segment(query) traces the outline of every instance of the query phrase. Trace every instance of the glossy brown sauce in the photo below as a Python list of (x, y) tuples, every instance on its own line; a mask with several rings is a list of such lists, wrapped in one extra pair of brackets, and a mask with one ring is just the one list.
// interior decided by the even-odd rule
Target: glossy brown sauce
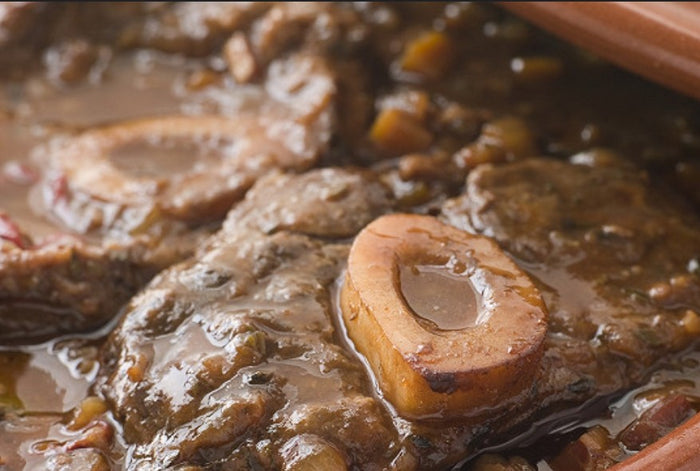
[(86, 80), (67, 86), (59, 86), (40, 76), (29, 79), (8, 99), (10, 108), (23, 120), (80, 129), (125, 119), (173, 113), (178, 112), (181, 102), (178, 98), (178, 85), (184, 82), (194, 63), (182, 58), (168, 58), (153, 52), (119, 54), (108, 62), (102, 74), (94, 80)]
[(28, 125), (23, 125), (0, 117), (0, 141), (2, 148), (0, 155), (0, 201), (2, 201), (2, 210), (6, 211), (24, 229), (39, 237), (48, 235), (55, 232), (56, 228), (37, 215), (29, 200), (28, 195), (31, 186), (40, 176), (40, 171), (27, 157), (32, 149), (44, 140), (46, 132), (41, 126), (33, 128)]
[[(21, 86), (4, 87), (1, 93), (5, 99), (6, 110), (14, 114), (14, 120), (0, 118), (0, 170), (0, 197), (2, 208), (33, 238), (39, 239), (62, 231), (54, 221), (48, 220), (36, 198), (29, 195), (30, 186), (41, 177), (41, 170), (44, 166), (41, 145), (51, 137), (71, 132), (71, 130), (131, 118), (178, 112), (180, 104), (173, 90), (178, 80), (182, 81), (184, 72), (181, 59), (170, 65), (166, 62), (157, 60), (153, 53), (120, 56), (108, 65), (103, 78), (95, 83), (83, 82), (67, 87), (58, 87), (40, 76), (29, 80)], [(125, 168), (138, 161), (145, 166), (151, 165), (145, 159), (146, 155), (136, 155), (120, 166)], [(7, 173), (18, 174), (11, 169), (20, 165), (29, 176), (27, 179), (8, 177)], [(121, 158), (117, 155), (114, 161), (121, 162)]]
[(694, 349), (671, 360), (668, 365), (652, 374), (647, 384), (633, 389), (621, 396), (608, 398), (607, 404), (590, 404), (596, 410), (603, 410), (591, 418), (591, 412), (586, 412), (584, 407), (574, 419), (570, 418), (553, 417), (549, 419), (551, 426), (544, 422), (539, 425), (544, 429), (550, 428), (550, 435), (533, 442), (528, 435), (540, 436), (539, 433), (529, 434), (516, 438), (512, 443), (523, 441), (530, 444), (528, 448), (520, 449), (515, 452), (530, 457), (538, 471), (553, 471), (547, 460), (551, 458), (551, 443), (563, 440), (572, 440), (588, 428), (599, 426), (605, 427), (612, 437), (618, 435), (646, 410), (663, 398), (671, 394), (682, 394), (689, 398), (694, 408), (700, 411), (700, 351)]
[[(236, 85), (221, 77), (225, 68), (219, 58), (208, 61), (146, 51), (117, 53), (96, 76), (71, 86), (57, 86), (43, 77), (33, 77), (22, 83), (3, 83), (0, 92), (0, 110), (13, 118), (0, 117), (0, 205), (35, 241), (64, 230), (49, 220), (33, 202), (28, 189), (42, 170), (41, 145), (51, 138), (94, 126), (131, 118), (180, 113), (192, 115), (216, 113), (232, 116), (265, 107), (275, 112), (291, 112), (265, 96), (258, 88)], [(481, 49), (478, 42), (464, 47), (475, 59), (456, 65), (457, 72), (445, 81), (431, 87), (439, 89), (441, 97), (453, 98), (501, 112), (508, 109), (527, 117), (551, 136), (546, 151), (561, 155), (595, 144), (619, 141), (628, 152), (638, 151), (652, 169), (664, 162), (660, 156), (682, 154), (672, 137), (685, 131), (672, 109), (665, 111), (663, 97), (653, 96), (653, 103), (634, 103), (630, 109), (615, 87), (604, 87), (619, 74), (604, 67), (566, 78), (585, 93), (571, 94), (568, 85), (538, 88), (515, 83), (509, 73), (509, 58), (519, 47), (505, 41), (498, 51)], [(87, 395), (98, 365), (89, 361), (102, 338), (98, 334), (88, 337), (69, 337), (37, 345), (0, 347), (0, 408), (23, 409), (25, 414), (14, 422), (0, 420), (0, 456), (8, 458), (9, 469), (29, 469), (41, 462), (35, 448), (37, 439), (66, 439), (65, 415)], [(460, 330), (477, 324), (479, 298), (469, 280), (440, 266), (420, 265), (400, 268), (400, 284), (407, 302), (417, 315), (439, 330)], [(700, 399), (700, 354), (691, 350), (653, 376), (649, 384), (628, 393), (611, 405), (608, 417), (577, 417), (553, 430), (554, 435), (600, 423), (616, 434), (653, 400), (657, 391), (677, 390)], [(187, 341), (182, 343), (177, 333), (161, 337), (152, 344), (152, 361), (163, 375), (158, 384), (172, 403), (182, 404), (192, 400), (183, 383), (185, 377), (176, 365), (182, 357), (204, 360), (209, 346), (223, 344), (224, 340), (211, 338), (194, 323), (186, 324)], [(148, 177), (182, 173), (199, 164), (191, 160), (191, 150), (180, 143), (138, 143), (120, 148), (109, 157), (118, 168), (132, 175)], [(561, 309), (572, 314), (593, 308), (600, 299), (593, 284), (573, 268), (528, 266), (528, 270), (540, 281), (547, 296), (569, 300)], [(309, 395), (321, 395), (331, 401), (341, 399), (341, 383), (335, 375), (320, 376), (302, 360), (268, 365), (272, 369), (280, 369), (294, 380), (285, 385), (287, 395), (301, 402)], [(597, 129), (613, 129), (632, 115), (640, 116), (642, 131), (658, 123), (645, 118), (652, 106), (664, 115), (670, 137), (653, 148), (637, 135), (615, 136), (593, 132)], [(16, 315), (19, 322), (23, 316), (42, 315), (41, 310), (26, 303), (0, 305), (0, 316)], [(203, 70), (216, 70), (221, 80), (199, 90), (190, 86), (193, 73)], [(603, 102), (609, 94), (610, 111), (601, 116), (588, 104)], [(486, 35), (504, 34), (495, 21), (483, 28)], [(533, 109), (530, 102), (549, 94), (544, 107)], [(559, 121), (538, 118), (561, 106), (554, 114), (563, 118)], [(203, 151), (203, 163), (221, 156)], [(514, 446), (530, 436), (526, 434), (513, 440)], [(550, 469), (543, 459), (537, 465), (540, 470)], [(264, 372), (265, 368), (256, 368), (250, 374)], [(294, 400), (284, 410), (293, 410)], [(631, 87), (645, 88), (635, 82)], [(570, 114), (569, 109), (584, 110)]]
[[(53, 440), (65, 440), (71, 438), (71, 433), (65, 429), (65, 421), (68, 413), (79, 404), (88, 393), (90, 384), (96, 372), (96, 363), (88, 364), (89, 360), (81, 356), (78, 350), (72, 350), (67, 346), (76, 341), (65, 339), (31, 347), (23, 347), (16, 350), (8, 349), (0, 350), (0, 411), (9, 406), (5, 420), (0, 420), (0, 451), (8, 461), (6, 464), (11, 470), (30, 469), (34, 466), (42, 466), (44, 461), (39, 451), (42, 441)], [(12, 410), (22, 410), (21, 414), (15, 415)], [(76, 343), (83, 343), (79, 338)]]
[(197, 167), (206, 166), (214, 163), (221, 158), (220, 153), (216, 148), (208, 149), (208, 146), (186, 140), (168, 139), (157, 141), (146, 140), (142, 141), (133, 141), (120, 146), (109, 153), (108, 157), (114, 167), (123, 172), (134, 177), (163, 178), (185, 173)]
[(419, 318), (427, 322), (432, 329), (445, 330), (460, 330), (475, 326), (479, 319), (479, 309), (478, 296), (467, 275), (454, 273), (449, 267), (437, 265), (401, 265), (399, 269), (399, 282), (403, 296), (410, 307)]
[(6, 392), (3, 398), (22, 405), (23, 409), (37, 413), (50, 413), (59, 414), (67, 412), (77, 405), (86, 396), (88, 385), (88, 379), (84, 377), (74, 377), (66, 364), (58, 358), (59, 352), (54, 355), (44, 349), (37, 348), (26, 352), (10, 351), (0, 353), (3, 369), (3, 386)]

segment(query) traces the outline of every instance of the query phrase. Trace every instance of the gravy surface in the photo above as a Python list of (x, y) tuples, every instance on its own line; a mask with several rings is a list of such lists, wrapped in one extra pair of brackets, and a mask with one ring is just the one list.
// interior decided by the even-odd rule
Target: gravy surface
[[(604, 469), (635, 452), (624, 445), (625, 431), (655, 405), (681, 394), (691, 410), (700, 410), (700, 192), (700, 106), (694, 100), (660, 88), (555, 39), (492, 5), (473, 3), (345, 4), (247, 3), (60, 4), (33, 2), (0, 6), (0, 470), (219, 469), (490, 469), (489, 464), (555, 471), (572, 443), (603, 426), (607, 439), (598, 469)], [(392, 212), (428, 213), (465, 231), (492, 237), (535, 282), (549, 308), (548, 336), (537, 382), (513, 407), (483, 412), (479, 423), (403, 420), (377, 389), (376, 380), (345, 334), (333, 295), (354, 236), (375, 217)], [(406, 302), (429, 328), (449, 333), (479, 324), (480, 297), (466, 276), (432, 264), (400, 268), (400, 283)], [(114, 173), (79, 163), (95, 156), (73, 155), (70, 172), (56, 162), (62, 148), (100, 132), (168, 117), (235, 123), (230, 138), (162, 138), (128, 140), (104, 158)], [(153, 186), (145, 198), (119, 199), (145, 182)], [(153, 197), (173, 182), (184, 185), (169, 189), (170, 207)]]
[(423, 265), (405, 266), (401, 265), (400, 269), (399, 282), (403, 296), (410, 307), (418, 317), (427, 322), (432, 329), (445, 330), (460, 330), (475, 326), (479, 320), (479, 308), (478, 297), (467, 275), (454, 273), (448, 267), (436, 265)]

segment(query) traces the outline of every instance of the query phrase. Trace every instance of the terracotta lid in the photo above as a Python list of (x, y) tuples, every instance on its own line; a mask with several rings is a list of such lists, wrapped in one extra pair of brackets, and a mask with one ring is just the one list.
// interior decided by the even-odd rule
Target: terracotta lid
[(700, 2), (503, 2), (503, 7), (549, 31), (593, 52), (610, 61), (664, 85), (700, 99)]

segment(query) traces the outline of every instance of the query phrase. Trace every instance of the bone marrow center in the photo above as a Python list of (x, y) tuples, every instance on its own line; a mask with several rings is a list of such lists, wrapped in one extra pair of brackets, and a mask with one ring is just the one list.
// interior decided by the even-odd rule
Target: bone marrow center
[(117, 169), (125, 174), (135, 177), (144, 178), (160, 178), (183, 174), (192, 171), (194, 167), (203, 163), (214, 163), (214, 159), (221, 158), (212, 146), (208, 146), (204, 143), (184, 138), (162, 138), (158, 139), (148, 138), (141, 138), (122, 143), (109, 151), (107, 155), (111, 164)]
[(547, 313), (539, 292), (525, 273), (489, 238), (468, 233), (443, 223), (434, 217), (409, 214), (394, 214), (380, 217), (364, 228), (357, 236), (350, 250), (347, 269), (340, 295), (340, 305), (346, 330), (356, 349), (365, 357), (383, 397), (391, 402), (398, 414), (413, 419), (454, 419), (471, 420), (489, 408), (511, 402), (515, 404), (533, 391), (543, 352)]
[(447, 265), (402, 264), (398, 268), (401, 293), (408, 306), (419, 320), (422, 326), (428, 330), (459, 330), (473, 327), (480, 322), (479, 310), (480, 304), (480, 298), (467, 273), (457, 273), (454, 267)]

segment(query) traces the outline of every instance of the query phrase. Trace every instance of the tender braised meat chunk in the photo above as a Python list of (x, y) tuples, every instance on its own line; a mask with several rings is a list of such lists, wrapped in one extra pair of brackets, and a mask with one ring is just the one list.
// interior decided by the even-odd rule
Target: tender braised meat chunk
[(235, 201), (239, 200), (257, 178), (274, 169), (303, 170), (313, 165), (327, 146), (334, 117), (335, 79), (323, 58), (306, 55), (296, 55), (272, 64), (267, 81), (255, 90), (262, 95), (256, 109), (230, 117), (205, 116), (195, 117), (179, 116), (138, 120), (96, 129), (48, 146), (41, 158), (47, 162), (48, 170), (41, 184), (41, 196), (46, 212), (76, 232), (115, 235), (160, 234), (179, 229), (178, 222), (192, 227), (202, 223), (220, 220)]
[(444, 218), (455, 226), (492, 237), (513, 256), (522, 268), (530, 274), (542, 292), (550, 314), (548, 344), (545, 348), (545, 364), (540, 390), (544, 404), (561, 399), (580, 399), (630, 386), (642, 380), (647, 370), (659, 357), (687, 346), (698, 335), (687, 316), (700, 310), (700, 279), (689, 270), (700, 253), (700, 225), (691, 210), (674, 198), (651, 188), (644, 173), (626, 166), (594, 167), (544, 159), (530, 159), (522, 162), (498, 166), (484, 165), (469, 175), (464, 195), (444, 204)]
[[(376, 217), (387, 211), (392, 205), (388, 193), (388, 189), (381, 184), (372, 172), (342, 172), (332, 169), (324, 169), (297, 176), (274, 174), (265, 178), (247, 194), (245, 204), (240, 206), (224, 225), (224, 229), (233, 231), (237, 225), (244, 225), (268, 234), (280, 231), (286, 231), (327, 238), (351, 237)], [(322, 202), (324, 211), (319, 211), (319, 202)]]
[(260, 2), (208, 2), (204, 3), (192, 2), (184, 2), (167, 5), (159, 5), (150, 14), (128, 26), (121, 34), (120, 42), (127, 47), (148, 47), (170, 52), (183, 53), (191, 55), (205, 55), (214, 51), (234, 30), (245, 27), (250, 21), (271, 7), (271, 4)]
[[(84, 61), (83, 46), (76, 49), (75, 45), (90, 43), (89, 49), (103, 42), (114, 43), (128, 24), (136, 20), (157, 6), (139, 2), (88, 3), (73, 2), (61, 5), (50, 2), (1, 2), (0, 11), (0, 77), (14, 79), (24, 77), (28, 71), (37, 69), (37, 59), (45, 48), (50, 49), (44, 65), (55, 72), (62, 70), (67, 74), (62, 77), (54, 77), (69, 83), (77, 78), (75, 66)], [(64, 59), (61, 64), (55, 62), (60, 56)], [(62, 49), (63, 54), (55, 54)], [(77, 56), (83, 57), (77, 60)]]
[(20, 75), (13, 65), (28, 62), (40, 45), (44, 38), (43, 34), (34, 33), (36, 25), (45, 15), (48, 5), (37, 2), (3, 2), (0, 6), (0, 74), (4, 76)]
[(296, 54), (272, 63), (264, 83), (254, 86), (260, 108), (232, 117), (192, 117), (178, 116), (137, 120), (89, 130), (76, 136), (55, 138), (41, 151), (43, 177), (33, 191), (47, 217), (61, 227), (86, 238), (65, 237), (36, 246), (8, 216), (0, 219), (0, 239), (7, 248), (0, 259), (0, 299), (7, 300), (0, 316), (0, 341), (24, 338), (44, 338), (56, 333), (94, 328), (109, 319), (129, 297), (159, 270), (185, 258), (214, 229), (234, 203), (241, 199), (256, 179), (275, 169), (299, 171), (310, 168), (327, 149), (335, 114), (335, 77), (323, 58), (307, 54)]
[(32, 2), (4, 2), (0, 7), (0, 47), (19, 43), (28, 36), (33, 25), (32, 21), (47, 6)]
[[(316, 451), (306, 451), (320, 459), (326, 455), (355, 467), (372, 462), (385, 467), (400, 450), (396, 435), (383, 407), (372, 395), (360, 363), (334, 342), (337, 335), (332, 317), (330, 293), (347, 255), (347, 245), (322, 242), (304, 233), (327, 238), (352, 235), (366, 221), (387, 210), (388, 201), (380, 184), (364, 174), (328, 169), (294, 177), (279, 175), (263, 179), (238, 208), (230, 213), (223, 230), (200, 250), (197, 257), (162, 273), (128, 306), (125, 318), (107, 345), (101, 390), (124, 425), (125, 438), (135, 446), (128, 466), (141, 465), (150, 470), (179, 464), (204, 465), (212, 459), (248, 469), (257, 466), (278, 468), (301, 459), (294, 450), (301, 434), (310, 434)], [(350, 225), (335, 227), (339, 214), (361, 213)], [(313, 211), (314, 225), (303, 219)]]
[(653, 406), (642, 414), (640, 418), (625, 429), (620, 435), (620, 441), (629, 450), (638, 451), (660, 439), (686, 420), (693, 416), (696, 412), (686, 397), (678, 394), (671, 394), (662, 398)]
[(580, 436), (578, 439), (566, 446), (562, 453), (550, 462), (551, 468), (555, 471), (602, 471), (612, 466), (623, 459), (623, 453), (618, 444), (613, 441), (605, 428), (599, 426), (593, 428)]
[[(158, 248), (144, 246), (136, 248), (114, 242), (105, 247), (90, 246), (72, 238), (68, 238), (37, 247), (0, 252), (0, 343), (13, 343), (42, 341), (61, 333), (87, 330), (99, 326), (112, 316), (131, 296), (134, 292), (155, 274), (157, 267), (140, 265), (137, 260), (149, 249), (156, 253)], [(185, 257), (186, 251), (172, 245), (170, 257)]]
[[(62, 42), (53, 47), (49, 48), (44, 55), (44, 63), (46, 67), (46, 74), (48, 78), (59, 85), (66, 84), (76, 83), (86, 78), (98, 60), (100, 53), (99, 48), (91, 44), (86, 39), (75, 39)], [(109, 55), (108, 51), (105, 47), (102, 51), (105, 55)]]
[(367, 31), (358, 15), (351, 9), (340, 5), (326, 2), (302, 2), (286, 3), (282, 2), (275, 5), (253, 24), (247, 39), (252, 53), (258, 66), (264, 67), (273, 59), (291, 47), (300, 47), (322, 54), (338, 55), (341, 51), (345, 52), (357, 47), (367, 36)]
[(184, 471), (245, 470), (531, 470), (544, 467), (606, 468), (635, 452), (641, 457), (662, 436), (699, 408), (700, 398), (700, 227), (698, 216), (700, 127), (698, 103), (633, 76), (552, 37), (495, 6), (477, 2), (242, 2), (0, 2), (0, 470)]
[[(145, 47), (197, 56), (209, 55), (225, 43), (226, 57), (236, 79), (246, 82), (260, 70), (264, 70), (268, 63), (292, 47), (303, 47), (309, 50), (326, 51), (333, 47), (351, 48), (362, 36), (366, 28), (362, 25), (360, 16), (347, 6), (325, 2), (273, 2), (207, 3), (185, 2), (162, 6), (124, 30), (121, 37), (121, 44), (128, 47)], [(244, 66), (237, 61), (247, 62)]]
[[(392, 417), (367, 393), (373, 389), (360, 364), (336, 344), (330, 287), (341, 273), (348, 247), (316, 238), (345, 237), (392, 206), (380, 184), (364, 174), (321, 169), (301, 176), (272, 175), (260, 181), (228, 218), (222, 231), (200, 250), (196, 258), (164, 272), (133, 302), (105, 350), (100, 390), (112, 404), (133, 449), (131, 465), (159, 467), (186, 463), (204, 465), (203, 455), (247, 468), (253, 465), (279, 467), (296, 458), (294, 438), (311, 432), (315, 459), (344, 460), (348, 467), (384, 466), (395, 458), (406, 469), (453, 464), (479, 442), (478, 428), (458, 420), (450, 425)], [(513, 254), (514, 250), (498, 236), (503, 227), (525, 230), (532, 244), (558, 244), (539, 252), (530, 249), (515, 258), (540, 288), (552, 315), (545, 341), (544, 354), (531, 399), (490, 409), (478, 418), (493, 434), (504, 433), (541, 408), (621, 390), (640, 380), (657, 356), (686, 346), (693, 336), (682, 322), (686, 310), (699, 308), (690, 286), (680, 296), (682, 308), (666, 308), (661, 304), (629, 296), (621, 287), (649, 283), (651, 274), (660, 273), (654, 250), (663, 251), (680, 236), (690, 252), (663, 259), (669, 274), (684, 270), (697, 245), (696, 222), (680, 220), (673, 205), (663, 198), (650, 199), (638, 173), (627, 168), (579, 166), (562, 162), (535, 159), (500, 167), (482, 166), (473, 172), (464, 196), (444, 204), (444, 218), (474, 231), (472, 224), (488, 219), (492, 226), (480, 226)], [(677, 221), (674, 234), (650, 231), (655, 243), (633, 260), (637, 268), (599, 287), (594, 276), (578, 274), (577, 283), (587, 283), (588, 291), (553, 288), (551, 275), (572, 283), (565, 275), (589, 258), (606, 256), (606, 273), (620, 273), (609, 268), (631, 264), (618, 240), (600, 237), (599, 227), (626, 223), (641, 234), (630, 237), (631, 244), (642, 244), (652, 217)], [(581, 192), (608, 193), (609, 212), (589, 211)], [(627, 336), (613, 337), (587, 329), (590, 315), (601, 326), (612, 325)], [(542, 241), (524, 221), (529, 213), (537, 216), (538, 225), (548, 228)], [(568, 213), (588, 222), (585, 230), (562, 223), (557, 216)], [(636, 333), (653, 324), (667, 343), (658, 343)], [(491, 200), (486, 195), (518, 188), (517, 196)], [(498, 212), (498, 202), (525, 205), (512, 212)], [(339, 214), (353, 214), (348, 227), (334, 225)], [(632, 361), (630, 347), (622, 351), (623, 340), (634, 341), (637, 355)], [(623, 220), (615, 204), (630, 206), (628, 220)], [(581, 300), (584, 293), (594, 293), (592, 301)], [(264, 438), (266, 447), (252, 446)], [(545, 258), (558, 249), (560, 257)], [(339, 430), (358, 430), (343, 436)], [(571, 193), (555, 193), (560, 186)], [(391, 450), (379, 453), (377, 445)], [(544, 254), (539, 264), (534, 254)]]
[(79, 470), (90, 471), (109, 471), (112, 469), (107, 459), (97, 451), (93, 449), (80, 449), (70, 452), (53, 455), (47, 460), (46, 465), (47, 471)]

